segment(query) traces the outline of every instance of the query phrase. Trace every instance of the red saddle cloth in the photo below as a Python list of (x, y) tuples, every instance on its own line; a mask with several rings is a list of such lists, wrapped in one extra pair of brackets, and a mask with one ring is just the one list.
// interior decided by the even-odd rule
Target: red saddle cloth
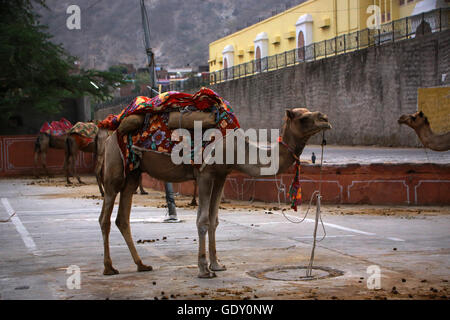
[(62, 118), (58, 121), (53, 121), (49, 124), (50, 123), (46, 122), (41, 126), (40, 133), (43, 133), (54, 136), (60, 136), (65, 134), (73, 127), (72, 123), (68, 120), (64, 118)]

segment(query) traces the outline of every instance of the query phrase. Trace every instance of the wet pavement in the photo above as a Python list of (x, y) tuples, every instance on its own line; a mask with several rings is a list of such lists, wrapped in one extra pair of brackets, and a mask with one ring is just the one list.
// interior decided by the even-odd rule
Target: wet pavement
[[(227, 268), (212, 279), (197, 279), (197, 237), (195, 209), (177, 209), (181, 223), (162, 223), (166, 209), (140, 206), (132, 208), (131, 225), (134, 241), (144, 263), (153, 265), (154, 271), (138, 273), (123, 239), (117, 228), (112, 224), (110, 241), (113, 264), (121, 273), (114, 276), (103, 276), (103, 243), (98, 221), (102, 200), (65, 197), (66, 187), (45, 187), (29, 184), (27, 180), (3, 179), (0, 183), (0, 299), (385, 299), (448, 299), (450, 274), (450, 207), (441, 207), (435, 215), (413, 216), (382, 216), (365, 214), (362, 206), (359, 214), (341, 215), (327, 213), (328, 208), (324, 208), (323, 219), (327, 237), (316, 246), (313, 275), (317, 277), (311, 280), (304, 279), (306, 267), (309, 261), (314, 223), (314, 212), (301, 224), (291, 223), (278, 211), (221, 210), (217, 238), (218, 257)], [(73, 276), (79, 268), (81, 277), (78, 290)], [(294, 220), (299, 218), (299, 214), (288, 210), (287, 215)], [(322, 239), (323, 231), (320, 225), (318, 239)]]

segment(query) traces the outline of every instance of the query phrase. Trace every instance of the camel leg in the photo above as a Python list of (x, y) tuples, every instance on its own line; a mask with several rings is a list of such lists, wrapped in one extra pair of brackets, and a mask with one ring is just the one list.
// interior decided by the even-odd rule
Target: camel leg
[(139, 180), (139, 184), (140, 194), (142, 195), (146, 195), (148, 194), (143, 187), (142, 180), (142, 175), (141, 173)]
[(137, 172), (133, 172), (128, 175), (126, 179), (125, 185), (121, 192), (118, 212), (116, 220), (116, 224), (120, 231), (127, 244), (131, 254), (134, 261), (137, 266), (137, 271), (141, 272), (144, 271), (150, 271), (154, 269), (150, 266), (144, 265), (135, 247), (132, 237), (130, 226), (130, 215), (133, 195), (139, 183), (139, 178), (140, 174)]
[(66, 145), (66, 154), (64, 162), (64, 166), (66, 174), (66, 178), (67, 184), (72, 184), (69, 177), (72, 175), (71, 168), (72, 170), (73, 155), (70, 153), (73, 151), (68, 151), (68, 150)]
[(66, 174), (66, 178), (67, 184), (72, 184), (72, 182), (70, 181), (71, 169), (72, 166), (71, 165), (72, 156), (68, 156), (66, 162), (65, 160)]
[(78, 173), (77, 174), (76, 165), (76, 159), (78, 155), (78, 152), (75, 152), (72, 158), (72, 166), (74, 175), (80, 184), (85, 184), (81, 179)]
[(197, 200), (196, 202), (197, 194), (197, 183), (198, 182), (194, 181), (194, 190), (193, 197), (190, 204), (188, 205), (193, 206), (197, 206)]
[(112, 261), (110, 256), (109, 239), (110, 230), (111, 222), (110, 220), (114, 205), (115, 199), (118, 193), (114, 191), (112, 192), (107, 192), (103, 203), (101, 214), (99, 218), (99, 222), (101, 227), (104, 245), (104, 270), (103, 275), (112, 275), (117, 274), (120, 272), (112, 267)]
[(198, 278), (211, 278), (216, 276), (215, 273), (210, 270), (208, 266), (208, 262), (206, 256), (206, 234), (208, 231), (210, 223), (209, 218), (209, 209), (211, 197), (212, 189), (212, 185), (213, 179), (210, 174), (206, 173), (207, 174), (200, 174), (197, 181), (199, 189), (199, 204), (197, 216), (197, 226), (199, 238), (198, 264), (199, 270)]
[(45, 175), (50, 178), (50, 174), (47, 167), (46, 158), (46, 152), (42, 152), (41, 155), (41, 159), (42, 165), (44, 169)]
[(37, 171), (39, 157), (40, 153), (39, 152), (35, 152), (34, 155), (34, 167), (33, 169), (35, 178), (39, 178), (38, 169)]
[(103, 182), (103, 173), (102, 175), (103, 167), (103, 157), (99, 157), (97, 156), (96, 162), (95, 173), (97, 182), (101, 196), (104, 197)]
[(209, 218), (210, 223), (208, 231), (209, 246), (210, 266), (211, 271), (223, 271), (227, 268), (223, 265), (219, 265), (216, 252), (216, 242), (215, 235), (216, 229), (219, 223), (218, 215), (219, 205), (220, 204), (226, 179), (227, 177), (217, 176), (214, 181), (213, 188), (210, 205)]

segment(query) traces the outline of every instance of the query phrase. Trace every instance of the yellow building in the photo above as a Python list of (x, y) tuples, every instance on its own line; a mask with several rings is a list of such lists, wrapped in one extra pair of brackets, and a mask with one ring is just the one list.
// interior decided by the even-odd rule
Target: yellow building
[[(370, 27), (369, 25), (377, 22), (383, 24), (396, 20), (426, 12), (442, 7), (448, 7), (448, 1), (444, 0), (309, 0), (274, 16), (210, 43), (209, 48), (209, 61), (210, 72), (221, 70), (252, 61), (257, 61), (261, 58), (278, 54), (297, 48), (305, 47), (311, 44), (330, 39)], [(378, 20), (374, 18), (379, 11)]]

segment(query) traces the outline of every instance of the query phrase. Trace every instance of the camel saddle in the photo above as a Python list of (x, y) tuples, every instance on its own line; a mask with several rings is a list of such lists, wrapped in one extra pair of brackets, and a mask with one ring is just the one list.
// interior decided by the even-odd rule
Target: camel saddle
[[(169, 129), (176, 129), (180, 128), (189, 129), (194, 129), (194, 121), (201, 121), (203, 129), (208, 128), (212, 128), (216, 126), (216, 118), (215, 113), (211, 112), (193, 111), (169, 111), (168, 126)], [(123, 119), (118, 128), (118, 132), (122, 135), (134, 132), (142, 128), (143, 124), (144, 124), (146, 115), (144, 114), (133, 114), (135, 115), (130, 115)]]

